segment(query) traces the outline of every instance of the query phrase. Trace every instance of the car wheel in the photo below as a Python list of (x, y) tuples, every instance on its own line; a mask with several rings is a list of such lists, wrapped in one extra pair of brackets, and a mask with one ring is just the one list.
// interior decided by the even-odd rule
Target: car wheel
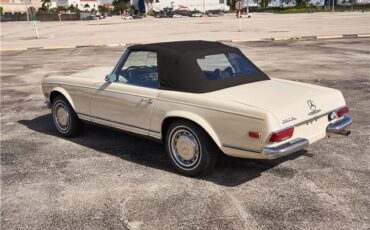
[(72, 137), (78, 135), (80, 132), (82, 127), (82, 123), (80, 119), (78, 117), (74, 110), (66, 98), (60, 95), (58, 95), (52, 102), (52, 113), (54, 124), (58, 132), (62, 135), (66, 137)]
[(214, 167), (217, 161), (219, 151), (217, 147), (206, 132), (198, 126), (188, 121), (173, 121), (170, 125), (166, 133), (165, 141), (167, 154), (172, 163), (179, 172), (189, 176), (204, 175), (209, 173)]

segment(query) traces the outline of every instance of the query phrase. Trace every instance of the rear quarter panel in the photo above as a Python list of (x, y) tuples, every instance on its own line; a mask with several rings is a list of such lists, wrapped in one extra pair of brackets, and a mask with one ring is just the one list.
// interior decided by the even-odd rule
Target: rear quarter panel
[[(163, 120), (170, 117), (176, 117), (190, 120), (198, 124), (205, 130), (224, 153), (235, 156), (241, 151), (236, 152), (231, 149), (223, 147), (229, 145), (252, 149), (259, 150), (265, 145), (265, 141), (275, 125), (269, 122), (272, 118), (270, 114), (265, 111), (231, 102), (227, 103), (210, 98), (202, 94), (197, 94), (169, 91), (162, 91), (155, 102), (151, 124), (151, 129), (160, 130)], [(261, 134), (261, 138), (257, 139), (249, 137), (249, 131), (259, 131)], [(249, 157), (258, 158), (252, 153), (244, 152), (242, 157)], [(158, 135), (165, 135), (163, 133)]]

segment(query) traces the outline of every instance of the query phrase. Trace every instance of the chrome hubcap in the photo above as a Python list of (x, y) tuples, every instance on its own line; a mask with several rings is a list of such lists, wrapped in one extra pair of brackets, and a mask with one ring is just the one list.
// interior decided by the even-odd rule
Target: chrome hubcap
[(171, 134), (170, 138), (171, 138), (170, 142), (171, 154), (174, 160), (181, 166), (187, 168), (191, 168), (195, 166), (199, 162), (200, 152), (200, 147), (196, 137), (192, 133), (185, 129), (177, 129)]
[(55, 110), (54, 116), (55, 122), (59, 129), (63, 131), (67, 130), (69, 128), (70, 122), (70, 118), (68, 110), (64, 104), (62, 103), (56, 103), (54, 112)]

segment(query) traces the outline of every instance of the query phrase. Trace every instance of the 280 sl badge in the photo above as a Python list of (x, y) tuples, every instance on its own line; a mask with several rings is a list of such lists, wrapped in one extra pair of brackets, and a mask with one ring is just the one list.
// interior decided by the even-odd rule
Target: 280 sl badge
[(296, 120), (296, 118), (294, 117), (290, 117), (285, 119), (284, 119), (282, 123), (283, 124)]

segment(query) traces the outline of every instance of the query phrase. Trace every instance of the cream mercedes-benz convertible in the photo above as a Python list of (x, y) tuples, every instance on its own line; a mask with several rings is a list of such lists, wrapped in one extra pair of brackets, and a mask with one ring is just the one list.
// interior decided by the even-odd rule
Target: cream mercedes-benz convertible
[(219, 151), (234, 157), (261, 159), (274, 159), (300, 150), (332, 133), (347, 135), (351, 132), (345, 129), (353, 122), (348, 115), (349, 111), (341, 92), (330, 88), (278, 79), (271, 79), (242, 54), (239, 49), (215, 42), (197, 41), (184, 41), (130, 46), (114, 68), (98, 67), (67, 76), (50, 76), (43, 79), (42, 88), (46, 100), (45, 105), (51, 105), (53, 120), (56, 128), (61, 135), (68, 137), (79, 135), (83, 122), (91, 122), (163, 140), (169, 158), (178, 171), (184, 174), (192, 176), (208, 172), (215, 165)]

